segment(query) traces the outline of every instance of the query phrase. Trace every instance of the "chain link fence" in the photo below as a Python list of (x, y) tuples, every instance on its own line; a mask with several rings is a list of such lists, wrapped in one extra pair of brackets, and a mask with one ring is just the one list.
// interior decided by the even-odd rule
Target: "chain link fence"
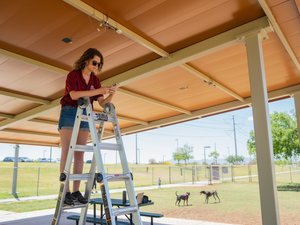
[[(160, 179), (162, 185), (190, 182), (192, 183), (201, 182), (210, 184), (222, 182), (258, 182), (258, 173), (256, 165), (190, 165), (186, 166), (162, 165), (131, 165), (130, 168), (133, 174), (134, 184), (136, 187), (141, 186), (149, 186), (158, 185)], [(56, 194), (58, 193), (59, 183), (59, 163), (45, 163), (41, 166), (30, 166), (27, 162), (18, 168), (17, 185), (17, 191), (18, 197), (34, 196)], [(13, 173), (14, 169), (13, 164), (0, 163), (0, 198), (11, 198), (13, 178)], [(300, 184), (300, 167), (295, 165), (294, 166), (288, 165), (286, 166), (276, 166), (275, 168), (277, 184), (298, 183)], [(120, 165), (107, 165), (105, 167), (106, 173), (112, 174), (117, 173), (122, 173)], [(121, 182), (111, 182), (110, 188), (124, 188), (124, 184)], [(83, 172), (88, 172), (90, 164), (86, 164)]]

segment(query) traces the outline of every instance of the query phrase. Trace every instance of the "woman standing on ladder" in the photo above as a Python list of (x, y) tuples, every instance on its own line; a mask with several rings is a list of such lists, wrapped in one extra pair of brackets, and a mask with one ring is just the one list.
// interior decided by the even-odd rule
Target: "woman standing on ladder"
[[(74, 69), (67, 76), (64, 95), (61, 100), (61, 109), (58, 128), (61, 141), (61, 156), (60, 169), (61, 175), (64, 171), (67, 157), (74, 124), (78, 105), (77, 100), (81, 97), (90, 97), (90, 102), (97, 101), (102, 107), (107, 103), (111, 101), (116, 91), (116, 86), (105, 87), (101, 87), (100, 81), (96, 75), (101, 71), (104, 62), (102, 54), (96, 48), (88, 48), (74, 64)], [(73, 186), (73, 191), (72, 195), (68, 186), (65, 198), (64, 203), (68, 205), (73, 205), (75, 201), (85, 204), (87, 203), (87, 199), (83, 197), (79, 189), (80, 185), (80, 181), (74, 181)], [(77, 144), (82, 145), (86, 145), (89, 133), (89, 127), (88, 122), (81, 122), (80, 126), (80, 130), (78, 135)], [(83, 169), (84, 157), (84, 152), (74, 152), (74, 159), (73, 174), (81, 174)]]

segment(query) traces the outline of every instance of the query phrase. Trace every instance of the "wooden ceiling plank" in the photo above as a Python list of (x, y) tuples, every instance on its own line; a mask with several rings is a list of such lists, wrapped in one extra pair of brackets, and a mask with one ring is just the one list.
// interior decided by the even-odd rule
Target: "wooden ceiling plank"
[(121, 120), (132, 122), (138, 124), (146, 125), (150, 124), (148, 122), (136, 119), (123, 116), (117, 115), (118, 119)]
[(117, 33), (120, 33), (137, 43), (141, 44), (141, 45), (163, 57), (168, 57), (169, 53), (165, 51), (148, 40), (134, 32), (118, 22), (110, 18), (105, 14), (93, 8), (87, 4), (79, 0), (64, 0), (64, 1), (95, 19), (101, 22), (103, 21), (115, 28)]
[[(267, 17), (262, 17), (262, 18), (255, 20), (230, 30), (180, 50), (171, 54), (171, 56), (167, 58), (160, 58), (122, 73), (101, 82), (103, 86), (117, 83), (121, 86), (155, 73), (166, 70), (201, 57), (216, 51), (233, 45), (240, 41), (240, 36), (247, 32), (254, 30), (269, 28), (269, 25)], [(0, 121), (0, 130), (5, 128), (12, 124), (22, 120), (29, 120), (48, 110), (58, 106), (60, 103), (60, 98), (54, 100), (49, 104), (40, 106), (17, 115), (13, 118), (9, 118), (3, 121)], [(50, 70), (65, 74), (69, 72), (59, 68), (13, 53), (0, 49), (0, 53), (25, 61), (32, 64), (39, 65)]]
[(187, 64), (183, 64), (182, 66), (181, 64), (181, 68), (200, 78), (206, 82), (207, 82), (208, 85), (212, 85), (224, 92), (239, 100), (243, 102), (244, 100), (244, 98), (239, 95), (231, 90), (227, 87), (220, 83), (214, 80), (210, 77), (197, 69)]
[(161, 72), (188, 62), (217, 51), (234, 45), (242, 42), (240, 37), (246, 34), (255, 30), (258, 31), (264, 29), (268, 29), (270, 26), (267, 17), (262, 17), (258, 19), (232, 29), (220, 34), (197, 43), (177, 51), (173, 53), (167, 58), (160, 58), (152, 61), (119, 74), (115, 76), (102, 81), (103, 85), (107, 85), (117, 83), (121, 86), (123, 86), (136, 80), (156, 73)]
[(160, 105), (158, 106), (166, 107), (172, 110), (178, 111), (188, 115), (189, 115), (193, 114), (189, 111), (169, 104), (149, 97), (143, 96), (145, 95), (138, 94), (134, 92), (119, 88), (118, 91), (119, 92), (139, 99), (150, 103)]
[(50, 101), (40, 98), (29, 96), (31, 95), (24, 94), (20, 94), (16, 92), (11, 91), (7, 91), (3, 90), (0, 89), (0, 95), (8, 96), (11, 97), (20, 99), (33, 102), (41, 104), (49, 104), (50, 102)]
[(270, 21), (275, 32), (278, 36), (281, 42), (288, 53), (291, 59), (299, 71), (300, 71), (300, 64), (298, 59), (296, 55), (292, 49), (286, 37), (282, 31), (275, 17), (272, 12), (272, 11), (268, 5), (266, 0), (258, 0), (259, 3)]
[(33, 118), (34, 119), (30, 119), (30, 121), (35, 122), (47, 124), (52, 125), (57, 125), (58, 123), (58, 121), (46, 120), (45, 119)]

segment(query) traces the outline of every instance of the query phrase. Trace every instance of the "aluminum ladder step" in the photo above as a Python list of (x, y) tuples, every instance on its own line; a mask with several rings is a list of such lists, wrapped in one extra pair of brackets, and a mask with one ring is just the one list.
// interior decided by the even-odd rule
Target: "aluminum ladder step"
[(130, 174), (106, 174), (104, 179), (107, 179), (107, 181), (121, 181), (128, 180), (132, 178), (132, 175)]
[[(114, 122), (115, 120), (115, 119), (104, 114), (99, 113), (95, 113), (94, 116), (94, 118), (93, 118), (96, 123), (103, 121), (108, 122)], [(87, 122), (88, 122), (88, 116), (86, 115), (81, 115), (81, 120)]]
[[(101, 150), (121, 150), (121, 146), (119, 144), (109, 143), (100, 143), (100, 146)], [(94, 152), (93, 146), (85, 145), (76, 145), (74, 151), (92, 152)]]
[(92, 176), (93, 175), (89, 173), (85, 173), (83, 174), (70, 174), (69, 176), (69, 180), (87, 180), (91, 178)]
[(120, 208), (112, 209), (112, 212), (113, 216), (117, 216), (121, 215), (130, 214), (134, 213), (138, 211), (138, 206), (127, 206), (129, 207)]
[(88, 207), (88, 202), (87, 204), (83, 204), (79, 203), (78, 204), (70, 205), (64, 205), (62, 209), (65, 210), (67, 210), (79, 208), (83, 208)]

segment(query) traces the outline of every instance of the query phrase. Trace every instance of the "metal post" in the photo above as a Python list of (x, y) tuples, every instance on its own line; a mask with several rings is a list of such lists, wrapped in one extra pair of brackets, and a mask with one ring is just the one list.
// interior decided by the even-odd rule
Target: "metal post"
[(233, 121), (233, 125), (234, 137), (235, 151), (235, 156), (237, 160), (237, 154), (238, 156), (237, 151), (237, 145), (236, 136), (235, 121), (234, 114), (232, 117)]
[(289, 167), (290, 171), (290, 179), (291, 183), (293, 183), (292, 174), (292, 167), (291, 166)]
[(252, 175), (251, 166), (252, 165), (248, 164), (248, 172), (249, 178), (249, 182), (252, 182)]
[(52, 161), (52, 146), (50, 146), (50, 164)]
[(14, 148), (15, 148), (15, 155), (14, 162), (13, 175), (12, 192), (12, 196), (13, 194), (16, 198), (17, 196), (17, 183), (18, 169), (19, 153), (19, 146), (17, 143)]
[(212, 185), (212, 165), (210, 165), (209, 170), (210, 170), (209, 177), (209, 185)]
[(169, 166), (169, 182), (171, 185), (171, 166)]
[(300, 92), (296, 92), (298, 93), (294, 93), (294, 102), (295, 108), (296, 118), (297, 124), (298, 136), (300, 139)]
[(38, 172), (37, 185), (37, 196), (39, 196), (39, 188), (40, 174), (40, 167), (38, 167)]
[(280, 223), (277, 196), (277, 190), (275, 182), (274, 164), (273, 153), (272, 138), (270, 128), (270, 122), (268, 106), (268, 96), (267, 92), (265, 74), (262, 45), (261, 41), (263, 37), (258, 32), (253, 32), (245, 37), (247, 53), (250, 85), (251, 93), (253, 117), (254, 121), (254, 126), (257, 157), (258, 175), (259, 180), (260, 198), (262, 221), (262, 225), (279, 225)]
[(135, 135), (136, 147), (136, 164), (138, 164), (138, 154), (137, 141), (137, 134)]
[(206, 148), (210, 148), (210, 146), (204, 146), (204, 164), (206, 164)]

